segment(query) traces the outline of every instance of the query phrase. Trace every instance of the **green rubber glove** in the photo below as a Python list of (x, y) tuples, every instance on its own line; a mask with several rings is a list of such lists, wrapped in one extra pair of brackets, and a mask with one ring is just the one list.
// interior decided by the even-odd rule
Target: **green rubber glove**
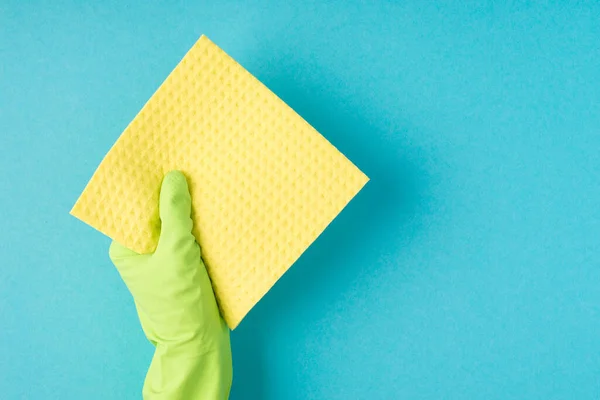
[(228, 399), (232, 378), (232, 364), (229, 331), (219, 312), (208, 275), (201, 257), (201, 250), (192, 233), (191, 200), (186, 179), (180, 171), (172, 171), (165, 176), (161, 188), (159, 205), (161, 224), (161, 233), (156, 251), (152, 254), (140, 255), (115, 242), (111, 244), (109, 255), (133, 297), (142, 327), (146, 335), (156, 348), (143, 388), (143, 397), (147, 400), (163, 400)]

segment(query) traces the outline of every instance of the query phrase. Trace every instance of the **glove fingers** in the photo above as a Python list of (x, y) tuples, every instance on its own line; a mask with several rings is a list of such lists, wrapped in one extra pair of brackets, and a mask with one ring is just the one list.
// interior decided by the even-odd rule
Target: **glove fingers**
[(123, 259), (125, 259), (138, 256), (139, 254), (127, 248), (116, 241), (112, 241), (109, 250), (109, 256), (114, 263), (115, 263)]
[(129, 249), (115, 241), (113, 241), (109, 249), (109, 256), (125, 283), (134, 296), (135, 286), (140, 276), (149, 273), (145, 269), (146, 262), (152, 255), (141, 255)]

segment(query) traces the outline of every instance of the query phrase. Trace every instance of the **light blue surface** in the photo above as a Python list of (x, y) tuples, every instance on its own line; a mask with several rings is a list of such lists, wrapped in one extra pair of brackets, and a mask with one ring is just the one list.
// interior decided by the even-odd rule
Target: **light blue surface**
[(214, 2), (199, 4), (105, 1), (91, 6), (82, 1), (35, 2), (3, 0), (0, 7), (0, 399), (136, 399), (152, 352), (138, 325), (131, 299), (106, 255), (109, 240), (67, 214), (108, 148), (201, 33), (206, 34), (285, 100), (369, 175), (373, 180), (232, 334), (236, 376), (231, 399), (599, 399), (600, 391), (600, 5), (589, 2), (549, 2), (534, 6), (526, 2), (377, 2)]

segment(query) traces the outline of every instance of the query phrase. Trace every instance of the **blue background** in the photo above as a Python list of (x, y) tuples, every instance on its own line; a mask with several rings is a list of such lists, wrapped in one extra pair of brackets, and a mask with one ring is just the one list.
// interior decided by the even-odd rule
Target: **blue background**
[(67, 214), (108, 148), (198, 37), (205, 33), (293, 107), (370, 176), (371, 182), (232, 334), (235, 374), (231, 399), (598, 399), (600, 395), (600, 157), (600, 4), (592, 2), (391, 2), (188, 2), (155, 2), (7, 1), (1, 1), (0, 12), (0, 399), (138, 399), (152, 349), (143, 336), (129, 294), (107, 256), (109, 240)]

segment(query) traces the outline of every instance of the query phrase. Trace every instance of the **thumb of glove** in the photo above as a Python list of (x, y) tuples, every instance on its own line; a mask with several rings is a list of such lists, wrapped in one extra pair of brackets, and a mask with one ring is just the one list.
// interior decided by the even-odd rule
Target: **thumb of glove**
[(191, 216), (191, 197), (186, 179), (182, 172), (178, 171), (172, 171), (165, 175), (162, 183), (159, 201), (159, 213), (161, 221), (161, 231), (157, 251), (178, 247), (184, 244), (194, 243), (195, 239), (192, 233), (193, 223)]

